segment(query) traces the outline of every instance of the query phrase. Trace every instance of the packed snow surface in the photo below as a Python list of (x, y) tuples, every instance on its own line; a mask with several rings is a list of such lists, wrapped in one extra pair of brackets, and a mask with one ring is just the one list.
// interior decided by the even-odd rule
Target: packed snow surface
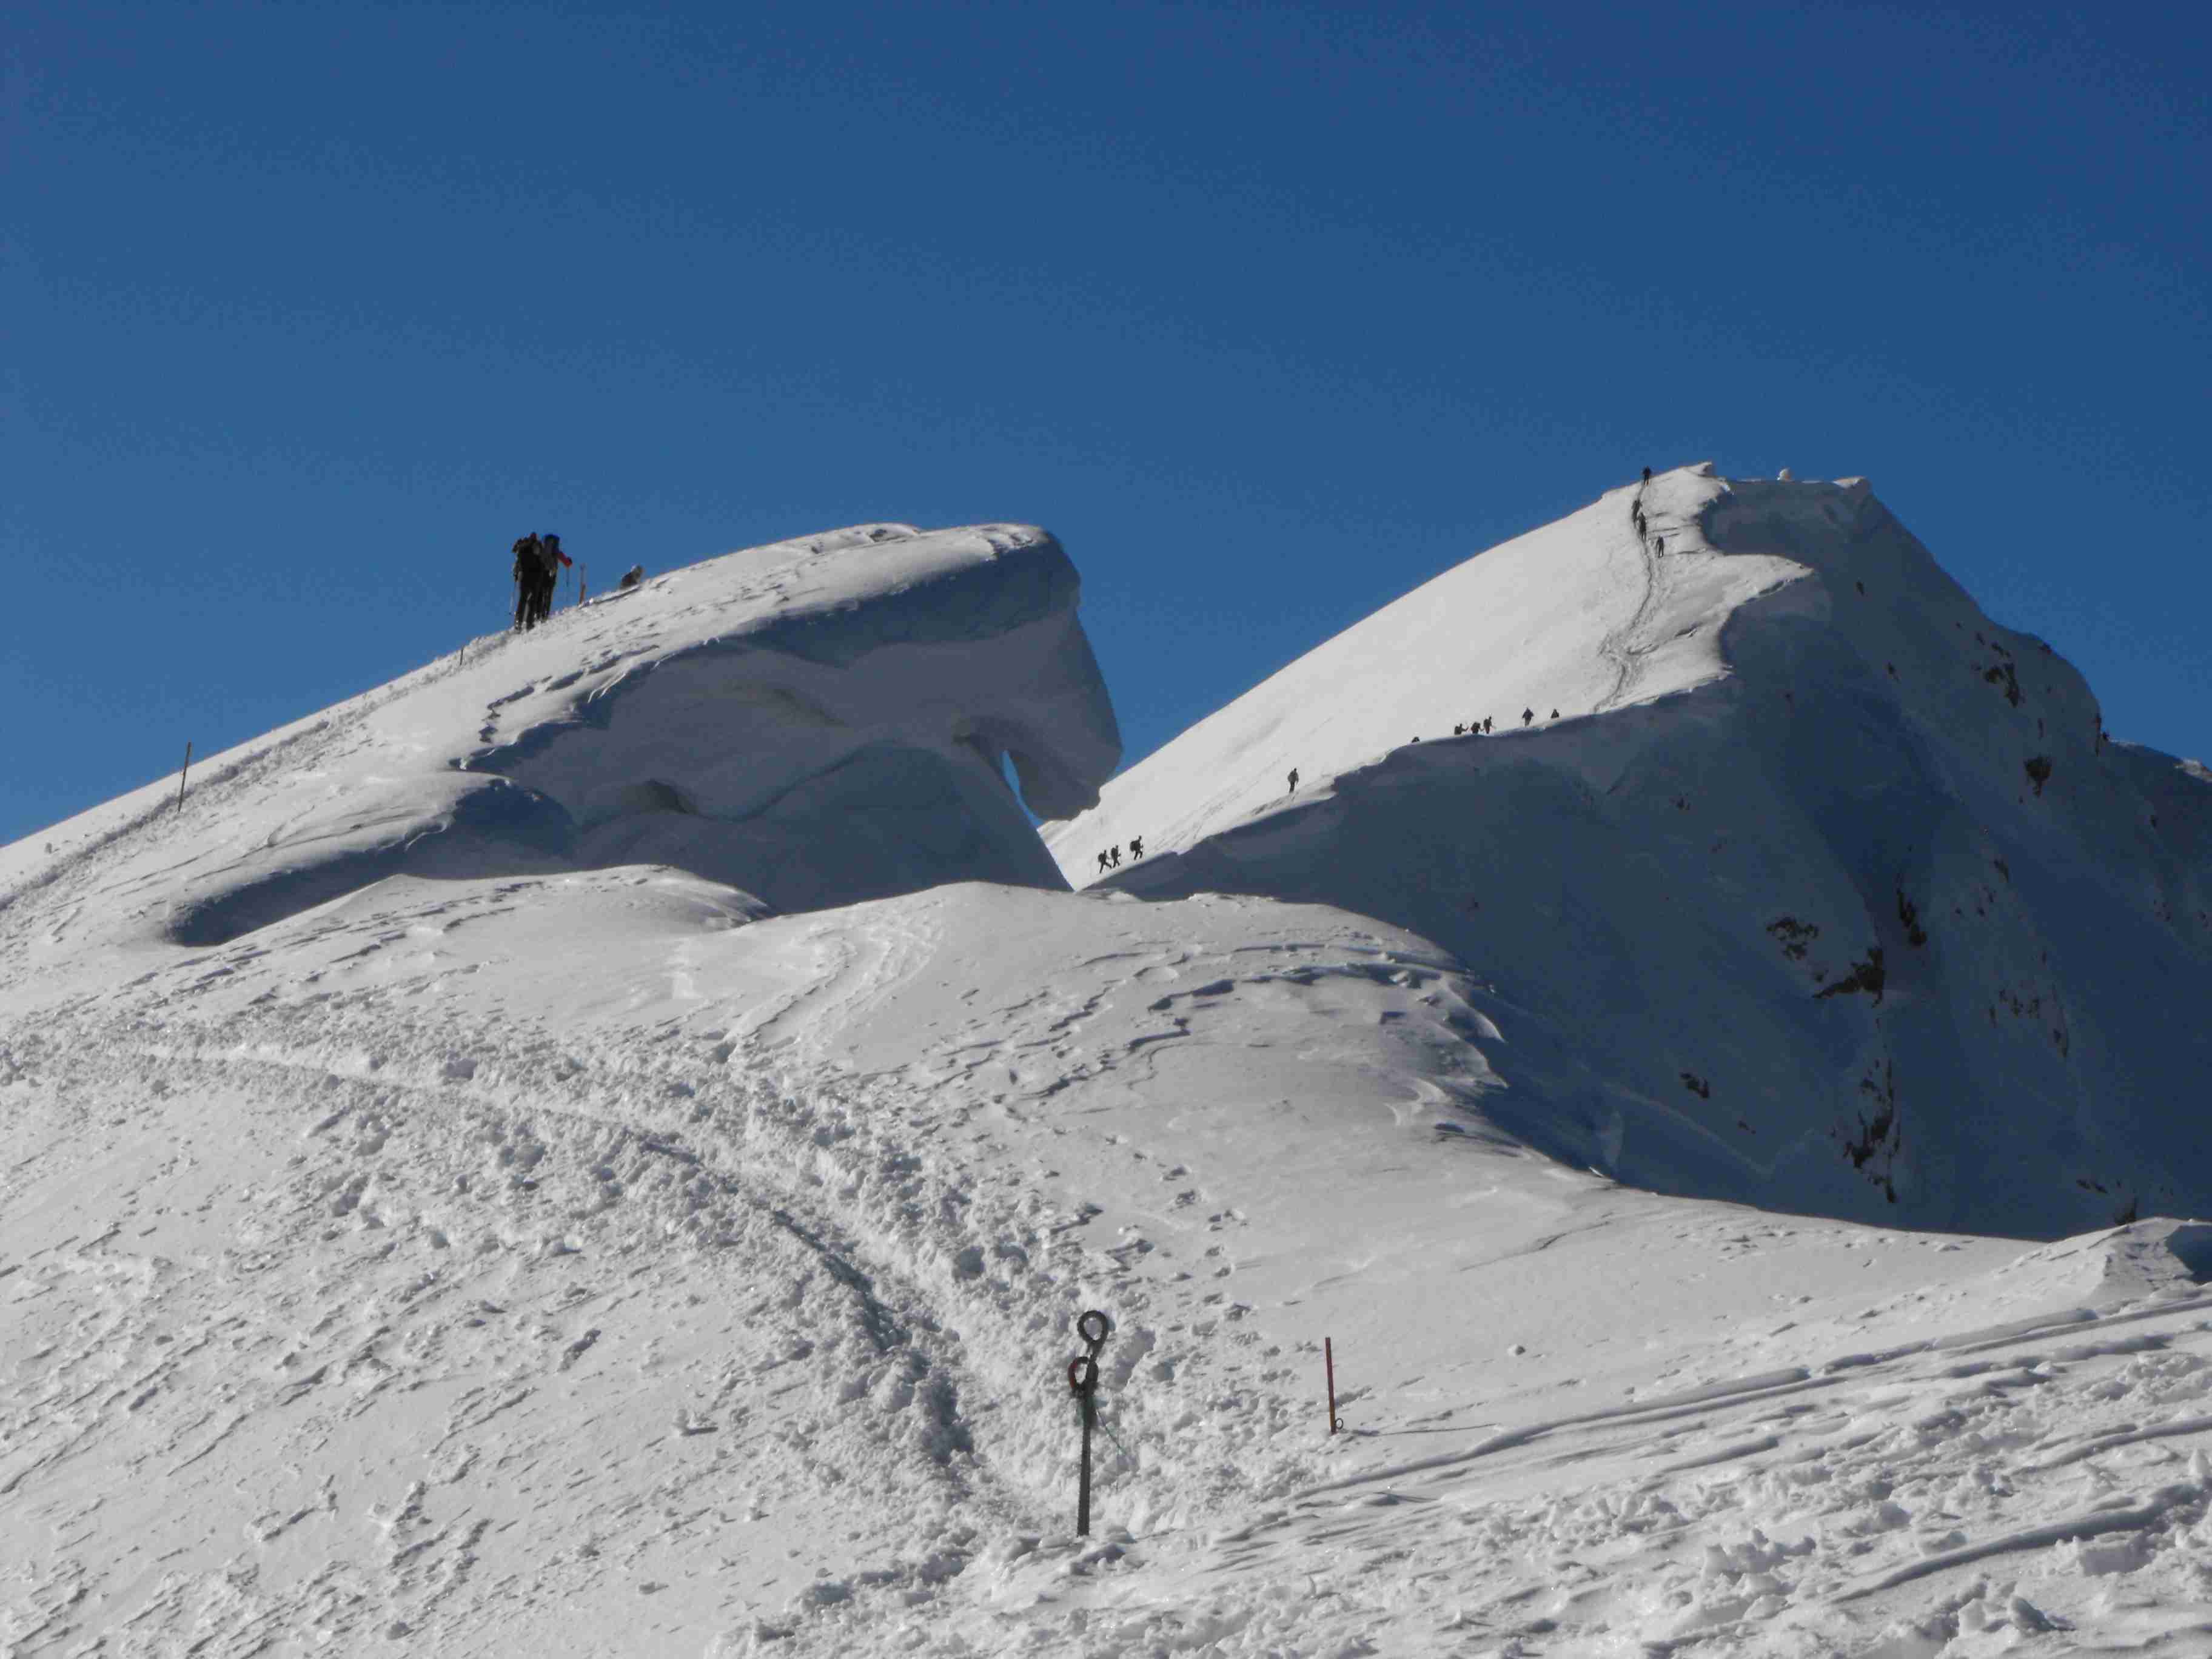
[[(1522, 1050), (1569, 1044), (1500, 992), (1537, 927), (1482, 960), (1375, 913), (1243, 891), (1066, 893), (996, 808), (1003, 752), (1038, 811), (1076, 815), (1112, 762), (1113, 724), (1073, 614), (1073, 571), (1038, 532), (872, 529), (716, 561), (422, 673), (213, 762), (176, 812), (159, 786), (0, 853), (0, 1650), (13, 1654), (1356, 1655), (1945, 1655), (2212, 1652), (2212, 1225), (2152, 1218), (2040, 1244), (1820, 1219), (1816, 1158), (1773, 1176), (1773, 1209), (1661, 1194), (1547, 1153)], [(1093, 1533), (1073, 1536), (1076, 1316), (1105, 1311)], [(844, 751), (889, 753), (928, 806), (894, 789), (805, 790)], [(1728, 651), (1668, 667), (1690, 719), (1740, 661)], [(1760, 605), (1804, 584), (1778, 563), (1713, 589)], [(757, 831), (759, 772), (791, 781), (782, 842)], [(1340, 802), (1376, 765), (1308, 761), (1311, 787)], [(1186, 860), (1238, 831), (1194, 816)], [(1326, 1423), (1322, 1341), (1333, 1351), (1341, 1433)], [(1327, 860), (1348, 844), (1287, 821)], [(1705, 1010), (1707, 1042), (1752, 1017)], [(1606, 719), (1661, 720), (1631, 696)]]
[(1419, 932), (1470, 966), (1488, 1028), (1471, 1034), (1502, 1083), (1489, 1112), (1532, 1143), (1642, 1187), (1887, 1223), (2052, 1237), (2154, 1211), (2212, 1213), (2212, 1021), (2177, 1015), (2212, 1004), (2212, 781), (2200, 767), (2109, 739), (2081, 675), (2043, 642), (1992, 623), (1863, 483), (1727, 481), (1698, 466), (1662, 474), (1453, 568), (1304, 656), (1112, 781), (1097, 808), (1047, 830), (1068, 877), (1156, 897), (1220, 889), (1339, 906)]

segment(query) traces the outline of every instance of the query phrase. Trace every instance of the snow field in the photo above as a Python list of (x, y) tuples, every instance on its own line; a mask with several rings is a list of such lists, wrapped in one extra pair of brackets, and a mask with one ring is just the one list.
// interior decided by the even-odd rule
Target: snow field
[[(1619, 1633), (1713, 1630), (1724, 1651), (1820, 1651), (1899, 1621), (2013, 1618), (1958, 1587), (2014, 1564), (1967, 1563), (1851, 1596), (1881, 1573), (2033, 1529), (2013, 1517), (2119, 1516), (2111, 1535), (2011, 1547), (2038, 1615), (2118, 1632), (2186, 1621), (2198, 1478), (2212, 1302), (2149, 1240), (2098, 1321), (2104, 1248), (2034, 1253), (1674, 1203), (1558, 1170), (1483, 1130), (1443, 1035), (1457, 987), (1417, 942), (1324, 913), (1228, 898), (1158, 906), (966, 886), (815, 916), (751, 921), (745, 901), (675, 872), (629, 871), (477, 884), (398, 880), (127, 986), (83, 991), (8, 1041), (3, 1095), (17, 1142), (41, 1152), (9, 1174), (11, 1403), (3, 1431), (15, 1643), (33, 1652), (129, 1623), (236, 1644), (351, 1645), (409, 1634), (453, 1652), (676, 1650), (1334, 1653), (1377, 1640), (1414, 1653), (1553, 1635), (1567, 1652)], [(1067, 1538), (1073, 1419), (1058, 1375), (1087, 1305), (1109, 1310), (1097, 1537)], [(1316, 1347), (1336, 1335), (1350, 1438), (1320, 1434)], [(544, 974), (548, 929), (590, 937), (592, 975)], [(1263, 1116), (1280, 1065), (1335, 1082)], [(2152, 1599), (2133, 1613), (2089, 1605), (2111, 1577)], [(2059, 1504), (2092, 1469), (2126, 1504)], [(1673, 1285), (1662, 1324), (1622, 1314)], [(1960, 1342), (1995, 1313), (2027, 1327)]]
[[(639, 1426), (702, 1445), (748, 1374), (805, 1359), (799, 1400), (771, 1407), (802, 1468), (834, 1489), (871, 1461), (835, 1432), (850, 1417), (895, 1443), (868, 1485), (910, 1539), (912, 1510), (942, 1483), (975, 1508), (969, 1426), (933, 1312), (916, 1313), (895, 1277), (982, 1297), (1022, 1334), (1001, 1385), (1018, 1396), (998, 1462), (1040, 1479), (1066, 1457), (1054, 1399), (1036, 1388), (1035, 1342), (1066, 1339), (1081, 1294), (1058, 1273), (1027, 1279), (1030, 1261), (1085, 1256), (1078, 1237), (1097, 1205), (1046, 1206), (935, 1176), (945, 1158), (915, 1144), (947, 1130), (896, 1088), (809, 1073), (804, 1103), (763, 1066), (732, 1073), (744, 1037), (698, 1012), (706, 944), (741, 938), (742, 895), (718, 904), (690, 878), (615, 872), (599, 877), (467, 884), (392, 883), (132, 984), (65, 1000), (8, 1050), (13, 1123), (51, 1149), (8, 1194), (34, 1277), (27, 1287), (58, 1316), (25, 1328), (37, 1387), (9, 1426), (7, 1485), (50, 1479), (106, 1436), (134, 1465), (155, 1445), (176, 1476), (131, 1528), (183, 1562), (213, 1549), (223, 1579), (278, 1575), (283, 1556), (236, 1561), (205, 1537), (193, 1469), (218, 1490), (265, 1458), (305, 1456), (283, 1418), (307, 1417), (319, 1449), (331, 1429), (323, 1413), (289, 1410), (336, 1382), (340, 1421), (371, 1415), (392, 1450), (410, 1442), (427, 1463), (498, 1412), (501, 1430), (467, 1463), (525, 1494), (543, 1487), (549, 1446), (588, 1434), (594, 1499), (633, 1438), (608, 1430), (604, 1402), (559, 1399), (605, 1359), (672, 1346), (641, 1331), (706, 1322), (703, 1351), (722, 1351), (711, 1388), (672, 1392)], [(434, 1595), (417, 1583), (418, 1549), (325, 1596), (315, 1586), (221, 1604), (242, 1632), (309, 1626), (338, 1633), (424, 1626), (464, 1579), (560, 1605), (556, 1587), (499, 1560), (497, 1534), (471, 1524)], [(593, 1008), (608, 1019), (611, 998), (655, 1013), (619, 1044), (559, 1040), (543, 1011), (515, 1008), (538, 984), (546, 929), (594, 922)], [(787, 1000), (817, 1020), (825, 996), (870, 994), (893, 975), (904, 930), (888, 917), (833, 942), (861, 965), (823, 974), (803, 939)], [(43, 1258), (106, 1257), (118, 1242), (71, 1231), (86, 1204), (160, 1215), (131, 1229), (132, 1300), (60, 1314), (88, 1280)], [(225, 1371), (251, 1353), (258, 1386), (218, 1387), (220, 1443), (191, 1443), (210, 1421), (193, 1371), (174, 1376), (161, 1334), (203, 1323), (231, 1328)], [(136, 1411), (64, 1411), (137, 1350)], [(191, 1574), (178, 1565), (147, 1618), (201, 1618)], [(611, 1287), (578, 1267), (644, 1254), (650, 1285)], [(398, 1497), (364, 1500), (379, 1513), (437, 1514), (396, 1457)], [(326, 1493), (373, 1479), (349, 1445), (308, 1488)], [(765, 1298), (715, 1283), (725, 1258), (776, 1291)], [(334, 1526), (342, 1517), (289, 1488), (270, 1499)], [(704, 1281), (745, 1314), (691, 1315)], [(76, 1598), (82, 1583), (56, 1570), (32, 1594)], [(71, 1109), (90, 1098), (143, 1103), (114, 1119)], [(1134, 1332), (1106, 1376), (1124, 1382), (1146, 1339)], [(94, 1480), (93, 1493), (57, 1484), (93, 1512), (117, 1501)], [(625, 940), (651, 960), (623, 972), (616, 947)], [(750, 1478), (773, 1486), (799, 1478), (773, 1463)], [(635, 1043), (647, 1062), (632, 1075), (617, 1055)], [(848, 1233), (876, 1241), (859, 1267)], [(1044, 1031), (1082, 1016), (1078, 1006), (1044, 1019)], [(455, 1390), (454, 1372), (491, 1381)], [(1119, 1272), (1124, 1246), (1097, 1263)]]

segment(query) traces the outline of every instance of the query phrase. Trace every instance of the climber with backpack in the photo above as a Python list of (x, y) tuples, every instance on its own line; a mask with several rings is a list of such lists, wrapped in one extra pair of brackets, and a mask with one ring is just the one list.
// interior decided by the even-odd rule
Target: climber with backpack
[(514, 576), (517, 591), (514, 627), (516, 631), (526, 631), (537, 621), (536, 601), (538, 585), (543, 571), (539, 538), (532, 532), (517, 539), (514, 545)]
[(540, 581), (538, 592), (537, 619), (541, 621), (549, 617), (561, 568), (572, 566), (574, 562), (562, 550), (558, 535), (546, 532), (539, 537)]

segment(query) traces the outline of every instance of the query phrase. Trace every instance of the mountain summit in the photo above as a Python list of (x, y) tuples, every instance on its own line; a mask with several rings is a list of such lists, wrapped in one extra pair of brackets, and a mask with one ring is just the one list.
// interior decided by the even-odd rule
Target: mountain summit
[[(1339, 906), (1425, 935), (1461, 957), (1481, 987), (1468, 1036), (1498, 1077), (1480, 1113), (1561, 1159), (1661, 1190), (1917, 1225), (2051, 1237), (2149, 1211), (2212, 1211), (2212, 1133), (2203, 1126), (2212, 1028), (2171, 1018), (2212, 997), (2212, 778), (2198, 765), (2108, 739), (2089, 687), (2046, 643), (1994, 624), (1862, 482), (1727, 481), (1703, 465), (1663, 474), (1468, 560), (1317, 647), (1112, 781), (1097, 808), (1046, 830), (1067, 875), (1154, 898), (1218, 890)], [(1096, 854), (1136, 836), (1148, 856), (1101, 876)]]

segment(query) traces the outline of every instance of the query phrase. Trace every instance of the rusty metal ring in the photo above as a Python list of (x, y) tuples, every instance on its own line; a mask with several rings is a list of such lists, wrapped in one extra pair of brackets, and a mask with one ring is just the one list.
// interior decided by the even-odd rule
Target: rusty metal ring
[(1077, 1357), (1070, 1361), (1067, 1369), (1068, 1382), (1072, 1391), (1080, 1396), (1095, 1392), (1097, 1378), (1096, 1360), (1086, 1355)]

